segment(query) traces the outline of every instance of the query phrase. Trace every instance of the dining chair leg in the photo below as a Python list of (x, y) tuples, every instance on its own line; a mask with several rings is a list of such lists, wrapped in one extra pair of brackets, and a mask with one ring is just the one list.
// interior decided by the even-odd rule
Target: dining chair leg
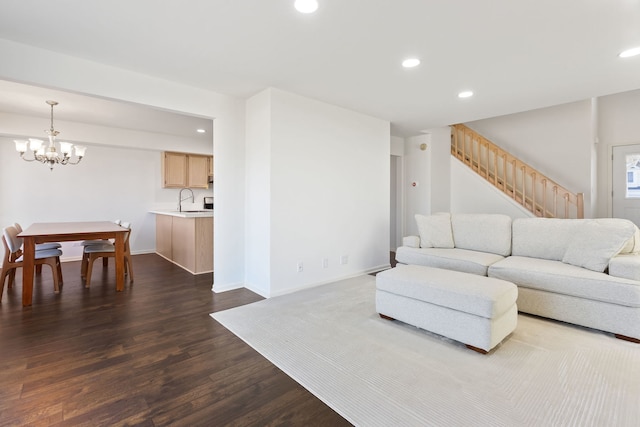
[(87, 267), (88, 263), (89, 256), (87, 253), (83, 253), (83, 255), (81, 263), (81, 278), (86, 278)]
[(89, 288), (90, 286), (91, 276), (92, 274), (93, 264), (96, 258), (91, 255), (88, 255), (86, 271), (85, 276), (85, 288)]
[(42, 272), (42, 264), (38, 264), (40, 265), (36, 265), (35, 268), (36, 275), (40, 275)]
[(9, 277), (8, 284), (8, 289), (14, 288), (13, 287), (13, 285), (15, 281), (16, 269), (13, 269), (9, 272), (8, 277)]
[(103, 267), (106, 267), (104, 268), (108, 267), (108, 257), (103, 257)]
[[(53, 278), (54, 284), (54, 293), (57, 294), (60, 292), (59, 285), (60, 282), (58, 274), (58, 270), (55, 259), (51, 258), (46, 260), (46, 264), (50, 266)], [(42, 266), (42, 264), (39, 265)]]
[(57, 272), (59, 279), (59, 284), (62, 285), (63, 283), (63, 278), (61, 264), (60, 257), (56, 257), (56, 262)]
[(133, 269), (130, 257), (126, 257), (125, 267), (126, 265), (127, 267), (130, 283), (133, 283), (134, 281), (134, 276)]
[(4, 289), (5, 281), (7, 276), (9, 272), (6, 267), (3, 267), (0, 273), (0, 301), (1, 301)]

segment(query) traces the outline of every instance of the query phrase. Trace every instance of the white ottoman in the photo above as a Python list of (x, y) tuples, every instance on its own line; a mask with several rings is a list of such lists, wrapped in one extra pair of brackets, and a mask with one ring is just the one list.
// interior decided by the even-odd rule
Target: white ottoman
[(376, 274), (376, 308), (381, 317), (391, 320), (395, 319), (455, 340), (464, 343), (468, 348), (483, 353), (487, 353), (515, 330), (517, 323), (517, 287), (513, 283), (503, 280), (454, 271), (415, 265), (399, 265), (395, 268)]

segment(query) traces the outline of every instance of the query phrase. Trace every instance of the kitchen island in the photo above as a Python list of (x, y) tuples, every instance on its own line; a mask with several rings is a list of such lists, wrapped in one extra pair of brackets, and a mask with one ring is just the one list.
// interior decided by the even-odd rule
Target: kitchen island
[(193, 274), (209, 273), (213, 271), (213, 210), (185, 211), (156, 210), (150, 212), (156, 215), (156, 253), (168, 260), (178, 265)]

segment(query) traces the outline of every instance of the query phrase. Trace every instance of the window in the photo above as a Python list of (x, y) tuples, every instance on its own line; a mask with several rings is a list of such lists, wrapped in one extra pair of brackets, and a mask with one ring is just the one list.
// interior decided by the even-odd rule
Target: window
[(640, 154), (628, 154), (626, 157), (627, 187), (626, 194), (626, 198), (640, 198)]

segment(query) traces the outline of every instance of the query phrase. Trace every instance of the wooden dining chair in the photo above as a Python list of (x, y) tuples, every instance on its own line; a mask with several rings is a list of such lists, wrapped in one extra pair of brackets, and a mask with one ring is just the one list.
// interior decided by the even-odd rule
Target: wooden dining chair
[[(23, 266), (22, 239), (16, 237), (19, 233), (15, 226), (9, 226), (4, 228), (2, 238), (5, 254), (2, 267), (0, 274), (0, 301), (4, 290), (5, 282), (8, 276), (8, 288), (11, 288), (15, 279), (15, 271)], [(40, 250), (35, 252), (35, 266), (46, 264), (51, 267), (54, 284), (54, 293), (59, 294), (59, 286), (62, 281), (62, 274), (59, 262), (59, 258), (62, 254), (62, 250), (54, 248), (55, 249)]]
[[(83, 247), (85, 246), (92, 245), (108, 243), (110, 242), (113, 243), (113, 239), (102, 239), (98, 240), (85, 240), (80, 243)], [(121, 225), (122, 221), (118, 219), (113, 221), (114, 224)]]
[[(104, 242), (106, 243), (88, 245), (84, 247), (81, 269), (81, 275), (84, 280), (85, 278), (85, 287), (89, 289), (90, 285), (94, 261), (99, 258), (103, 258), (115, 257), (115, 245), (109, 242)], [(125, 233), (124, 246), (125, 268), (125, 276), (129, 276), (130, 284), (134, 281), (129, 241), (131, 233), (131, 227), (129, 222), (123, 222), (119, 225), (129, 230)]]
[[(58, 249), (62, 247), (61, 243), (55, 242), (49, 242), (45, 243), (36, 244), (35, 249), (36, 251), (41, 250), (54, 249)], [(18, 232), (18, 234), (22, 232), (24, 230), (23, 229), (20, 224), (16, 222), (14, 225)]]
[[(107, 243), (109, 243), (113, 244), (115, 240), (111, 239), (98, 239), (100, 240), (93, 239), (95, 240), (85, 240), (80, 243), (83, 247), (91, 245), (101, 245)], [(103, 260), (103, 267), (108, 267), (108, 257), (104, 257)], [(122, 221), (118, 219), (113, 221), (114, 224), (121, 225)], [(84, 273), (86, 272), (86, 268), (82, 270), (83, 272), (82, 276), (84, 279)]]
[[(53, 249), (58, 249), (62, 247), (61, 243), (55, 242), (49, 242), (45, 243), (35, 244), (35, 250), (38, 251)], [(16, 222), (14, 225), (18, 232), (19, 235), (23, 230), (20, 224)], [(42, 264), (36, 266), (36, 274), (41, 274), (42, 268)], [(61, 271), (61, 267), (59, 257), (57, 257), (57, 262), (59, 271)]]

